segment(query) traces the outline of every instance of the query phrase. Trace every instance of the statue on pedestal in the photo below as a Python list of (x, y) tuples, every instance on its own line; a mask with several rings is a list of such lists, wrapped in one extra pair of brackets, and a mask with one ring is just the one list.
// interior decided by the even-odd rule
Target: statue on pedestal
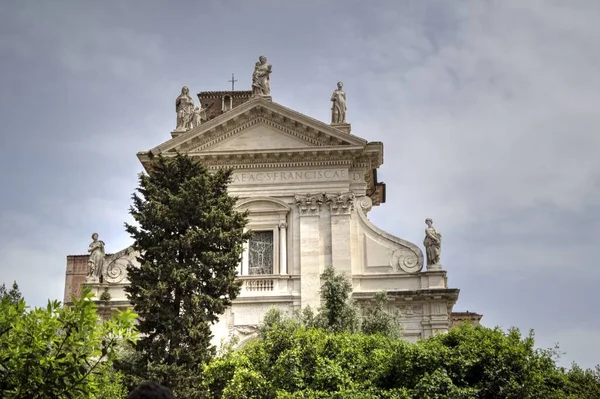
[(343, 84), (341, 81), (337, 83), (337, 89), (333, 93), (331, 98), (332, 104), (332, 124), (346, 124), (346, 95), (343, 89)]
[(92, 236), (92, 242), (89, 246), (88, 251), (90, 254), (88, 261), (89, 271), (87, 276), (99, 280), (102, 275), (105, 255), (105, 246), (104, 242), (98, 239), (98, 234), (94, 233)]
[(426, 225), (428, 226), (425, 231), (425, 238), (423, 243), (426, 250), (427, 266), (440, 265), (441, 243), (441, 234), (437, 232), (433, 225), (432, 219), (428, 218), (425, 221)]
[(270, 96), (270, 75), (272, 71), (272, 65), (266, 63), (268, 59), (263, 55), (259, 57), (259, 61), (256, 62), (254, 72), (252, 78), (252, 96)]
[(190, 96), (188, 87), (184, 86), (181, 91), (181, 94), (177, 97), (176, 102), (177, 124), (176, 131), (186, 131), (192, 128), (194, 113), (194, 102), (192, 97)]
[(202, 108), (197, 106), (194, 108), (193, 115), (192, 128), (196, 128), (196, 127), (201, 125), (204, 120), (205, 122), (208, 118), (207, 113), (207, 108)]

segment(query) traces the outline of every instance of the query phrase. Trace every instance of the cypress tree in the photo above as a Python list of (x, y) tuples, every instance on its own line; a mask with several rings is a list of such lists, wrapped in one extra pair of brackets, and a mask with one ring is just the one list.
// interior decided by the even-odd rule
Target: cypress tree
[(243, 230), (247, 222), (247, 213), (239, 213), (233, 208), (237, 199), (227, 194), (227, 187), (233, 170), (223, 169), (211, 173), (201, 164), (184, 155), (178, 154), (171, 158), (153, 156), (147, 174), (142, 173), (139, 178), (139, 186), (132, 196), (133, 202), (130, 212), (138, 226), (126, 224), (126, 230), (134, 240), (134, 248), (140, 252), (139, 260), (141, 268), (128, 267), (128, 275), (131, 283), (125, 290), (135, 311), (140, 317), (138, 328), (142, 335), (135, 348), (135, 363), (129, 372), (137, 373), (140, 378), (154, 380), (173, 389), (176, 394), (183, 398), (195, 397), (193, 388), (199, 386), (202, 366), (214, 356), (215, 349), (210, 342), (212, 337), (210, 327), (238, 295), (241, 283), (235, 280), (243, 249), (242, 244), (250, 237)]

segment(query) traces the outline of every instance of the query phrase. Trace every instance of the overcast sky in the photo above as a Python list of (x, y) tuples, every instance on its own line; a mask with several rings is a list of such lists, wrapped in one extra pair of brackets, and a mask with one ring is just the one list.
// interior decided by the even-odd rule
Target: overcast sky
[(166, 141), (175, 125), (174, 101), (184, 84), (193, 92), (229, 89), (231, 73), (236, 73), (237, 89), (249, 89), (253, 67), (261, 53), (273, 64), (272, 100), (328, 123), (331, 93), (340, 79), (348, 96), (348, 119), (356, 136), (384, 143), (385, 157), (378, 178), (387, 184), (387, 202), (370, 213), (371, 220), (382, 229), (421, 245), (427, 216), (444, 236), (442, 260), (450, 286), (462, 290), (455, 310), (482, 312), (484, 325), (535, 329), (539, 347), (549, 347), (558, 341), (565, 352), (563, 365), (575, 361), (588, 368), (600, 362), (599, 265), (596, 246), (600, 240), (600, 111), (600, 1), (513, 0), (265, 1), (16, 1), (0, 0), (0, 282), (11, 283), (16, 279), (30, 304), (43, 305), (48, 297), (62, 300), (66, 255), (86, 253), (92, 232), (98, 232), (111, 253), (132, 243), (123, 226), (141, 167), (135, 154)]

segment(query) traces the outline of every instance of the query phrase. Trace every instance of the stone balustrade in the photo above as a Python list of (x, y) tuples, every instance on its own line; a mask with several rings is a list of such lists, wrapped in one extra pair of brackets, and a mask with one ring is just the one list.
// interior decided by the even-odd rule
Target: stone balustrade
[(291, 295), (299, 288), (294, 286), (299, 285), (300, 277), (298, 276), (284, 275), (253, 275), (251, 276), (240, 276), (237, 278), (243, 282), (243, 283), (239, 297), (260, 296), (268, 296)]

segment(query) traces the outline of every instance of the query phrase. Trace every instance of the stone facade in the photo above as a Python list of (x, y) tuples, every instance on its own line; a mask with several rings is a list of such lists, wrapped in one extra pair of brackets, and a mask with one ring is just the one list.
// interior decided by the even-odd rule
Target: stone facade
[[(265, 312), (273, 305), (288, 310), (319, 306), (320, 276), (326, 266), (331, 265), (351, 278), (355, 298), (360, 301), (371, 299), (375, 293), (384, 290), (391, 296), (391, 305), (403, 314), (405, 335), (410, 340), (427, 337), (437, 331), (444, 332), (450, 329), (452, 309), (458, 298), (459, 289), (448, 288), (446, 271), (440, 268), (425, 271), (423, 252), (418, 246), (381, 230), (370, 222), (367, 215), (371, 208), (385, 202), (385, 185), (377, 180), (377, 170), (383, 162), (383, 143), (369, 142), (352, 134), (348, 123), (341, 127), (320, 122), (262, 97), (246, 98), (230, 109), (148, 151), (138, 153), (139, 160), (147, 168), (150, 153), (171, 156), (181, 152), (195, 158), (213, 170), (223, 167), (234, 167), (233, 180), (229, 188), (230, 193), (239, 197), (237, 209), (250, 211), (249, 228), (259, 234), (247, 244), (238, 272), (243, 284), (241, 294), (213, 328), (215, 345), (236, 335), (244, 340), (253, 336)], [(122, 272), (127, 264), (136, 262), (134, 253), (127, 249), (107, 257), (102, 283), (91, 284), (98, 297), (107, 291), (101, 304), (106, 310), (128, 306), (123, 290), (128, 278)], [(65, 300), (78, 293), (86, 274), (84, 257), (69, 256), (67, 264)]]
[(451, 328), (460, 325), (464, 323), (468, 323), (476, 326), (480, 324), (480, 321), (483, 316), (477, 313), (467, 311), (465, 312), (453, 312), (451, 315)]

